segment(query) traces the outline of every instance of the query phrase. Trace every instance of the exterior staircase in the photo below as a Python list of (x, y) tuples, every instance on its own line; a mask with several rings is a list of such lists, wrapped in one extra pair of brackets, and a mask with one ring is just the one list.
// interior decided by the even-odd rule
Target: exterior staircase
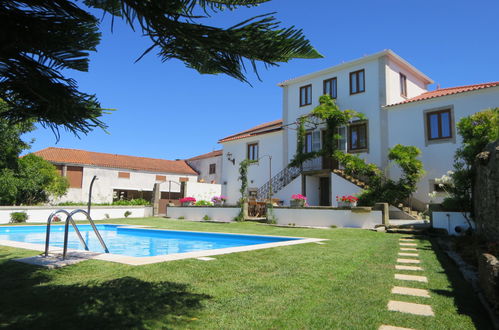
[(278, 173), (257, 190), (257, 199), (262, 200), (268, 198), (269, 193), (272, 188), (272, 195), (284, 188), (301, 174), (301, 169), (297, 167), (287, 167)]

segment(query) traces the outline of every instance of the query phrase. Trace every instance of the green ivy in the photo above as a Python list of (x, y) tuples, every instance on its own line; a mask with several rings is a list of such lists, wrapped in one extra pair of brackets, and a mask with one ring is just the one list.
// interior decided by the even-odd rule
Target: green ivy
[(240, 162), (239, 173), (240, 174), (239, 179), (241, 182), (241, 186), (240, 191), (241, 195), (240, 204), (241, 209), (239, 215), (234, 219), (237, 221), (244, 221), (245, 219), (245, 212), (244, 208), (246, 207), (245, 205), (247, 202), (247, 195), (248, 181), (247, 176), (248, 172), (248, 168), (252, 163), (256, 163), (258, 161), (254, 160), (251, 160), (247, 159)]

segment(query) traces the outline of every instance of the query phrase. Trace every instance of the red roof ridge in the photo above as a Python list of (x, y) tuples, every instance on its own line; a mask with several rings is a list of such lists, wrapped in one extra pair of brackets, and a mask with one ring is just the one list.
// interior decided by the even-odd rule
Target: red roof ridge
[(477, 84), (466, 85), (453, 87), (442, 88), (431, 91), (428, 91), (419, 95), (403, 101), (385, 106), (385, 107), (389, 107), (419, 101), (450, 95), (482, 89), (487, 88), (499, 86), (499, 81), (494, 82), (490, 82)]
[[(281, 119), (276, 120), (257, 125), (247, 130), (234, 134), (228, 136), (219, 140), (219, 143), (233, 140), (240, 139), (251, 136), (256, 135), (267, 133), (282, 129), (282, 124), (283, 120)], [(261, 131), (259, 130), (268, 129), (269, 130)]]
[(207, 153), (196, 156), (186, 159), (184, 160), (189, 161), (201, 159), (214, 157), (219, 156), (223, 154), (223, 150), (221, 149), (217, 150), (215, 150)]
[(50, 161), (56, 163), (65, 163), (72, 164), (91, 165), (112, 168), (119, 168), (141, 170), (164, 173), (191, 174), (198, 174), (183, 160), (170, 160), (137, 156), (113, 154), (78, 149), (53, 147), (49, 147), (32, 153)]

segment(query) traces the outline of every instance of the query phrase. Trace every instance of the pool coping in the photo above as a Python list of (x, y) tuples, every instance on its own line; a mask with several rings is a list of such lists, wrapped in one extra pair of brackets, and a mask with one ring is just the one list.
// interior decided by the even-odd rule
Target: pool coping
[[(156, 228), (151, 226), (131, 225), (125, 225), (109, 223), (102, 223), (101, 225), (117, 225), (123, 228), (129, 228), (153, 230), (162, 230), (201, 233), (209, 233), (269, 237), (288, 237), (296, 240), (258, 244), (235, 247), (207, 250), (171, 254), (146, 257), (137, 257), (106, 253), (98, 253), (84, 250), (72, 249), (68, 248), (68, 252), (76, 252), (91, 259), (114, 262), (128, 265), (137, 266), (177, 260), (205, 257), (228, 254), (232, 253), (250, 251), (285, 246), (326, 241), (329, 239), (310, 238), (308, 237), (284, 236), (269, 235), (243, 234), (220, 232), (206, 232), (200, 231), (178, 230), (160, 228)], [(29, 243), (7, 240), (0, 240), (0, 245), (9, 247), (20, 248), (44, 252), (46, 247), (42, 244)], [(62, 254), (63, 249), (59, 247), (49, 246), (49, 252), (52, 254)], [(36, 227), (37, 225), (33, 225), (29, 227)], [(40, 225), (45, 227), (47, 225)]]

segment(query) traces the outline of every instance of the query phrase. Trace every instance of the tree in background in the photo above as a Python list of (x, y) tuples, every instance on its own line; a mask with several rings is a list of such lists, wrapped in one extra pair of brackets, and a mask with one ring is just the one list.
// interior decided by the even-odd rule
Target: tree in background
[(162, 62), (174, 58), (182, 61), (189, 67), (206, 74), (216, 74), (223, 73), (242, 81), (247, 81), (245, 65), (246, 60), (257, 74), (257, 63), (261, 62), (267, 67), (296, 58), (317, 58), (321, 56), (304, 37), (301, 30), (280, 27), (275, 18), (269, 14), (254, 17), (228, 28), (220, 28), (200, 23), (219, 11), (236, 9), (240, 7), (253, 7), (270, 0), (151, 0), (147, 1), (125, 0), (88, 0), (82, 1), (88, 8), (81, 8), (76, 2), (68, 0), (0, 0), (0, 54), (0, 96), (9, 104), (9, 110), (1, 113), (1, 117), (15, 123), (34, 120), (53, 130), (58, 138), (58, 128), (62, 127), (76, 134), (87, 133), (97, 127), (105, 129), (106, 125), (99, 118), (104, 112), (95, 96), (80, 92), (75, 81), (62, 75), (64, 70), (88, 71), (89, 53), (95, 50), (100, 41), (98, 19), (88, 12), (89, 7), (99, 9), (114, 19), (122, 19), (133, 29), (139, 30), (151, 40), (151, 45), (139, 58), (152, 51), (156, 51)]

